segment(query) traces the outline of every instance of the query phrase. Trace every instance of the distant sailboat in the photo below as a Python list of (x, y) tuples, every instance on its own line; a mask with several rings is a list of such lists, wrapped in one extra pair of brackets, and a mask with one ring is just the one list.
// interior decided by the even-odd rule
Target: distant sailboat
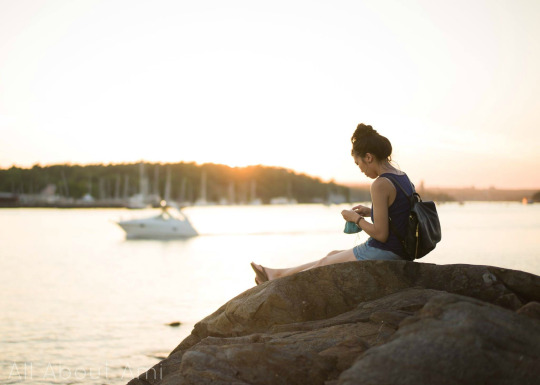
[(299, 203), (296, 201), (298, 200), (287, 198), (289, 197), (275, 197), (270, 200), (270, 204), (275, 205), (291, 205)]
[(171, 171), (170, 166), (167, 167), (166, 182), (164, 194), (164, 199), (166, 202), (170, 202), (171, 198)]
[(250, 204), (253, 205), (261, 205), (262, 203), (261, 199), (257, 198), (256, 193), (256, 182), (255, 180), (251, 180), (251, 196), (250, 194), (251, 199)]
[(210, 204), (207, 200), (207, 176), (206, 171), (202, 171), (201, 180), (201, 186), (200, 197), (195, 202), (195, 206), (205, 206)]
[(132, 196), (128, 199), (127, 207), (131, 209), (140, 209), (145, 208), (149, 206), (147, 202), (148, 188), (148, 180), (145, 175), (144, 170), (144, 164), (142, 161), (139, 166), (139, 174), (140, 172), (139, 180), (139, 193)]
[(235, 186), (234, 182), (232, 180), (229, 184), (228, 191), (228, 203), (232, 205), (233, 205), (236, 203)]
[(89, 178), (88, 185), (88, 192), (83, 196), (81, 200), (85, 203), (93, 203), (95, 200), (93, 196), (91, 195), (92, 187), (92, 182), (91, 178)]
[(180, 207), (192, 206), (192, 201), (187, 199), (187, 178), (183, 176), (180, 188), (180, 193), (178, 199), (178, 200)]
[(270, 201), (270, 204), (275, 205), (285, 205), (289, 204), (293, 205), (298, 203), (297, 200), (292, 197), (292, 190), (290, 181), (288, 181), (287, 186), (287, 195), (285, 198), (284, 196), (272, 198)]

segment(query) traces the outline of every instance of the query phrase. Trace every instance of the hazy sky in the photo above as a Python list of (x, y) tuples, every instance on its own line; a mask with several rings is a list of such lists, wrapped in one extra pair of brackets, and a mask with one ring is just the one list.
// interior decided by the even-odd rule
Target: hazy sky
[(187, 161), (225, 163), (236, 167), (251, 164), (277, 165), (340, 182), (367, 182), (350, 157), (350, 138), (358, 122), (368, 123), (392, 141), (395, 161), (416, 182), (424, 178), (426, 186), (466, 186), (510, 188), (540, 188), (540, 90), (540, 0), (467, 0), (279, 1), (81, 0), (0, 0), (0, 167), (58, 163), (131, 162), (141, 160), (169, 162)]

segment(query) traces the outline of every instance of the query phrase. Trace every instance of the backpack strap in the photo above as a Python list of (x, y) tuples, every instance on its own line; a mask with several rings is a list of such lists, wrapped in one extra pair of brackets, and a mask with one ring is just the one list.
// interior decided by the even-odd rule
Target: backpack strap
[[(411, 198), (412, 194), (410, 195), (406, 192), (402, 186), (397, 180), (397, 179), (392, 176), (389, 173), (384, 176), (384, 177), (392, 181), (394, 185), (397, 185), (402, 191), (405, 195), (407, 197)], [(416, 192), (414, 186), (410, 180), (409, 178), (409, 182), (411, 185), (412, 190), (413, 194)]]
[(422, 202), (420, 195), (416, 192), (414, 184), (413, 185), (409, 178), (409, 180), (410, 186), (411, 184), (412, 194), (410, 195), (406, 192), (402, 186), (391, 174), (386, 174), (388, 175), (383, 177), (386, 178), (392, 181), (394, 185), (397, 185), (408, 199), (411, 207), (411, 209), (416, 202)]

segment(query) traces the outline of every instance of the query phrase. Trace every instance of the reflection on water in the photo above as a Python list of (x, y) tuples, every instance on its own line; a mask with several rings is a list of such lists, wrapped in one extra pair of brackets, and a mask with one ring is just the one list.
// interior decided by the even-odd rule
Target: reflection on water
[[(366, 234), (350, 235), (342, 233), (344, 222), (339, 213), (346, 206), (299, 205), (295, 206), (197, 207), (184, 210), (201, 236), (185, 240), (156, 241), (150, 240), (125, 240), (123, 232), (113, 221), (124, 218), (154, 215), (154, 210), (131, 211), (120, 209), (101, 210), (12, 209), (0, 211), (0, 380), (7, 383), (48, 383), (122, 384), (156, 363), (189, 334), (195, 322), (214, 311), (228, 300), (254, 285), (254, 275), (248, 263), (252, 260), (273, 267), (291, 266), (319, 258), (331, 250), (350, 248), (366, 239)], [(454, 263), (487, 264), (540, 273), (540, 205), (468, 203), (463, 206), (448, 204), (439, 207), (443, 232), (443, 241), (434, 252), (420, 261), (439, 264)], [(170, 327), (165, 324), (180, 320), (180, 327)]]

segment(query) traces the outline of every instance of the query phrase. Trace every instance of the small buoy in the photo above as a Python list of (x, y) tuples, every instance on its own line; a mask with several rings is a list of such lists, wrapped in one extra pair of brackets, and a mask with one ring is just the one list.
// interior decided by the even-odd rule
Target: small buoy
[(178, 321), (174, 321), (174, 322), (169, 323), (166, 325), (173, 327), (177, 327), (181, 325), (182, 324)]

